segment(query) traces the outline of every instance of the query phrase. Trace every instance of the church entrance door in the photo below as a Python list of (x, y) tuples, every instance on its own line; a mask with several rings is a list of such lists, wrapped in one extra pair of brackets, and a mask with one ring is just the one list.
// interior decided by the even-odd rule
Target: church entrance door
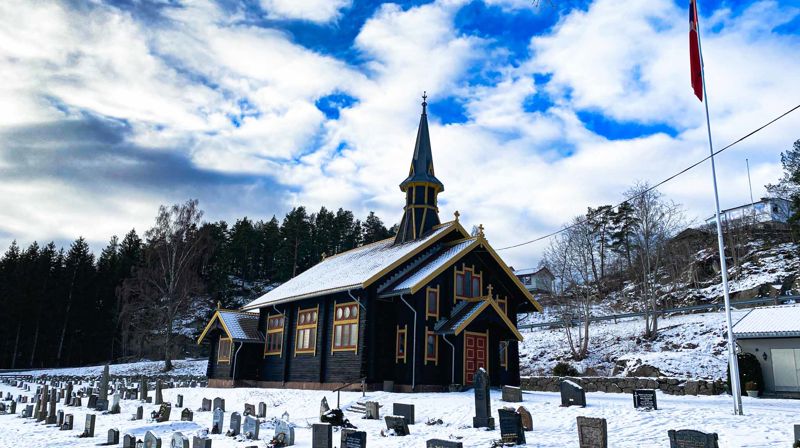
[(464, 385), (472, 385), (475, 372), (480, 368), (484, 368), (488, 373), (488, 331), (484, 333), (478, 333), (466, 331), (464, 333)]

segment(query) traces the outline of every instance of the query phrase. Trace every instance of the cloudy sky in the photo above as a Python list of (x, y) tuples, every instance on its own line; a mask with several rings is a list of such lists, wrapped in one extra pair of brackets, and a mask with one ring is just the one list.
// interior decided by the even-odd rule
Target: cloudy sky
[[(385, 3), (350, 0), (141, 0), (87, 1), (5, 0), (0, 3), (0, 245), (49, 240), (66, 243), (82, 234), (97, 250), (113, 235), (148, 228), (159, 205), (198, 197), (208, 219), (268, 218), (298, 205), (350, 208), (362, 216), (374, 209), (389, 225), (399, 220), (404, 199), (397, 184), (405, 177), (413, 148), (422, 90), (428, 91), (432, 141), (437, 174), (447, 187), (440, 200), (443, 221), (459, 210), (466, 225), (484, 223), (488, 239), (498, 248), (549, 232), (590, 206), (617, 202), (635, 181), (655, 182), (707, 155), (704, 112), (689, 86), (687, 1), (541, 0), (539, 7), (529, 0), (449, 0)], [(796, 1), (699, 1), (714, 140), (721, 147), (800, 102), (800, 3)], [(723, 208), (749, 201), (745, 159), (749, 157), (755, 196), (780, 175), (779, 154), (800, 137), (800, 112), (722, 154), (717, 162)], [(685, 205), (691, 217), (704, 218), (714, 210), (708, 163), (662, 187), (663, 194)], [(542, 243), (501, 253), (516, 267), (536, 264)]]

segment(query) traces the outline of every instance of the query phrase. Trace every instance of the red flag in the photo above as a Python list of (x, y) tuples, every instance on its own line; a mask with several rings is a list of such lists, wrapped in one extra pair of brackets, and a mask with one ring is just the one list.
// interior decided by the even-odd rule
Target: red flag
[(698, 32), (698, 21), (696, 0), (690, 0), (689, 17), (690, 26), (689, 33), (690, 66), (691, 84), (695, 94), (700, 101), (703, 101), (703, 84)]

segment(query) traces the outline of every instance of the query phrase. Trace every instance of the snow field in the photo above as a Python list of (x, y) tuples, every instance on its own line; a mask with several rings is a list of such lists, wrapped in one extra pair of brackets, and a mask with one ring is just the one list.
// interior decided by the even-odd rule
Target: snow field
[[(794, 424), (800, 423), (800, 401), (743, 398), (746, 416), (733, 416), (730, 396), (693, 397), (658, 394), (659, 411), (638, 411), (633, 409), (631, 394), (587, 393), (588, 408), (559, 407), (560, 399), (557, 393), (525, 392), (523, 403), (533, 415), (534, 431), (525, 433), (529, 447), (578, 447), (576, 416), (602, 417), (608, 419), (609, 447), (669, 447), (667, 431), (671, 429), (692, 429), (719, 433), (721, 447), (789, 447)], [(195, 411), (194, 422), (179, 422), (181, 409), (173, 409), (169, 422), (129, 421), (140, 402), (123, 399), (121, 415), (97, 415), (95, 438), (78, 439), (88, 408), (59, 408), (75, 416), (75, 430), (63, 431), (14, 415), (0, 415), (0, 448), (93, 447), (105, 441), (108, 428), (118, 428), (121, 436), (131, 432), (141, 439), (149, 429), (161, 437), (166, 447), (173, 432), (180, 431), (189, 437), (202, 428), (211, 428), (212, 412), (197, 412), (203, 398), (223, 397), (226, 401), (225, 429), (233, 411), (242, 412), (245, 403), (257, 404), (260, 400), (267, 404), (267, 422), (261, 425), (261, 440), (257, 442), (238, 441), (221, 435), (212, 436), (214, 448), (241, 448), (253, 445), (264, 447), (274, 433), (274, 425), (269, 420), (288, 411), (292, 425), (296, 425), (296, 447), (311, 447), (311, 424), (318, 421), (319, 401), (325, 396), (333, 407), (336, 403), (336, 392), (245, 388), (233, 389), (176, 388), (163, 390), (165, 400), (174, 403), (178, 394), (184, 395), (184, 405)], [(381, 402), (381, 416), (390, 414), (393, 402), (414, 403), (417, 423), (409, 427), (412, 435), (404, 437), (381, 437), (380, 432), (385, 426), (384, 420), (360, 420), (360, 414), (345, 412), (354, 424), (368, 433), (368, 447), (424, 447), (426, 439), (459, 437), (465, 447), (489, 447), (492, 440), (499, 439), (499, 430), (489, 431), (471, 428), (474, 411), (473, 391), (461, 393), (431, 393), (409, 394), (376, 392), (367, 394), (367, 399)], [(359, 392), (342, 392), (341, 398), (342, 409), (362, 398)], [(498, 407), (520, 404), (500, 402), (500, 391), (492, 391), (492, 410), (496, 420)], [(0, 393), (21, 394), (19, 389), (0, 383)], [(431, 418), (443, 419), (444, 424), (429, 426), (424, 423)], [(144, 404), (145, 418), (158, 406)], [(334, 447), (339, 447), (337, 432)]]

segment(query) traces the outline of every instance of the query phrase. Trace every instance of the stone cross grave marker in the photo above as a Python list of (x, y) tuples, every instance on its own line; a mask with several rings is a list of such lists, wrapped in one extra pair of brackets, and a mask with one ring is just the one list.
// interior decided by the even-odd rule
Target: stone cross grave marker
[(192, 444), (192, 448), (212, 448), (212, 439), (210, 439), (206, 437), (197, 436), (193, 436)]
[(193, 421), (193, 412), (188, 408), (184, 408), (182, 412), (181, 413), (181, 421)]
[(225, 400), (219, 397), (215, 397), (213, 401), (212, 409), (216, 409), (219, 408), (225, 411)]
[(405, 417), (392, 415), (388, 415), (384, 417), (387, 428), (387, 430), (394, 431), (395, 435), (400, 436), (406, 436), (410, 434), (407, 422)]
[(125, 434), (123, 438), (122, 447), (123, 448), (136, 448), (136, 438), (134, 435), (130, 434)]
[(490, 397), (489, 391), (490, 381), (488, 374), (483, 368), (479, 368), (474, 377), (474, 382), (475, 416), (473, 419), (473, 427), (478, 428), (485, 427), (493, 430), (495, 426), (494, 418), (491, 416)]
[(175, 432), (171, 439), (170, 448), (190, 448), (190, 443), (189, 439), (180, 432)]
[(200, 411), (211, 411), (212, 402), (210, 399), (204, 398), (203, 397)]
[(351, 430), (347, 432), (342, 431), (342, 439), (341, 448), (366, 448), (367, 444), (367, 433), (364, 431), (359, 431)]
[(256, 413), (255, 410), (255, 406), (251, 404), (245, 403), (244, 406), (243, 416), (253, 415), (253, 417)]
[(294, 427), (291, 426), (288, 421), (282, 419), (277, 421), (275, 428), (274, 440), (283, 441), (285, 446), (290, 446), (294, 445)]
[(160, 438), (156, 436), (152, 431), (147, 431), (144, 438), (144, 448), (161, 448), (162, 442)]
[(373, 419), (375, 420), (380, 419), (380, 411), (379, 413), (380, 406), (378, 402), (374, 401), (367, 401), (365, 404), (365, 408), (364, 419)]
[(512, 443), (521, 445), (526, 444), (525, 434), (522, 426), (521, 417), (515, 410), (507, 408), (498, 409), (501, 438), (504, 443)]
[(212, 422), (211, 434), (221, 434), (224, 423), (224, 412), (221, 408), (217, 408), (214, 410)]
[(657, 402), (656, 391), (652, 389), (635, 389), (633, 392), (633, 398), (634, 408), (639, 409), (657, 410)]
[(237, 412), (233, 412), (230, 418), (229, 429), (225, 435), (232, 437), (238, 436), (241, 432), (241, 415)]
[(245, 438), (252, 440), (258, 440), (259, 438), (260, 423), (255, 417), (247, 414), (244, 418), (244, 422), (242, 432)]
[(332, 425), (325, 423), (316, 423), (312, 425), (312, 448), (332, 448), (333, 440)]
[(718, 435), (715, 433), (706, 433), (694, 430), (669, 430), (668, 434), (670, 442), (670, 448), (718, 448)]
[(113, 428), (108, 430), (107, 436), (107, 440), (106, 445), (117, 445), (119, 442), (119, 430)]
[(430, 439), (426, 441), (426, 448), (463, 448), (463, 443), (459, 441), (446, 440), (440, 439)]
[(413, 404), (393, 403), (393, 415), (401, 416), (405, 418), (408, 425), (412, 425), (415, 424), (415, 409)]
[(526, 431), (533, 431), (532, 417), (531, 413), (524, 406), (520, 406), (516, 411), (520, 414), (523, 430)]
[(607, 420), (600, 418), (593, 418), (578, 416), (577, 419), (577, 424), (579, 439), (579, 444), (580, 448), (608, 448), (607, 435)]
[(522, 402), (522, 392), (519, 387), (507, 386), (502, 386), (502, 401), (509, 402)]
[(183, 400), (184, 398), (182, 394), (177, 394), (176, 401), (176, 407), (179, 408), (183, 407)]
[(583, 388), (577, 384), (569, 380), (564, 380), (560, 383), (561, 407), (576, 406), (586, 407), (586, 403), (585, 392)]
[(85, 428), (83, 432), (80, 437), (90, 438), (94, 437), (95, 426), (96, 418), (96, 414), (87, 414), (85, 421)]

